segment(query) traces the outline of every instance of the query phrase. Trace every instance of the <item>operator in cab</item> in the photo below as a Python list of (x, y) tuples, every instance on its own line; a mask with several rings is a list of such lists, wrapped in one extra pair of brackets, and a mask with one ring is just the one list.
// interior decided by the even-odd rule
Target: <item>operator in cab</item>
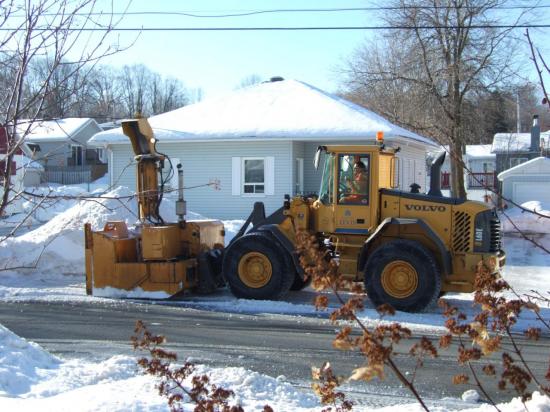
[(359, 160), (354, 163), (353, 170), (353, 179), (346, 178), (346, 196), (342, 199), (344, 202), (361, 203), (365, 198), (366, 200), (368, 185), (368, 177), (367, 168), (364, 162)]

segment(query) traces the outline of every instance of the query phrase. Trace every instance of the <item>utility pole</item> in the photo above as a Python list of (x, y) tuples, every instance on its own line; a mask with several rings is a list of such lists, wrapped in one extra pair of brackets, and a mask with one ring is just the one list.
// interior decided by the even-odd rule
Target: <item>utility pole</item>
[(517, 126), (517, 132), (518, 134), (521, 133), (521, 126), (520, 111), (519, 92), (519, 88), (516, 93), (516, 108)]

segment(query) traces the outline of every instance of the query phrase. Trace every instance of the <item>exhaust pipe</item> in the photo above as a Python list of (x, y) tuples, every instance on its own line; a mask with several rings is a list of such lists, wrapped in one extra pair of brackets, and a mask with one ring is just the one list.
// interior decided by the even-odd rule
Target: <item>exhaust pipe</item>
[(430, 189), (428, 193), (429, 196), (444, 197), (440, 189), (441, 187), (441, 167), (445, 159), (446, 152), (444, 151), (433, 161), (431, 166), (430, 173)]
[(178, 184), (178, 199), (176, 202), (176, 214), (180, 223), (185, 223), (186, 207), (186, 203), (183, 196), (184, 180), (182, 166), (181, 164), (177, 164)]

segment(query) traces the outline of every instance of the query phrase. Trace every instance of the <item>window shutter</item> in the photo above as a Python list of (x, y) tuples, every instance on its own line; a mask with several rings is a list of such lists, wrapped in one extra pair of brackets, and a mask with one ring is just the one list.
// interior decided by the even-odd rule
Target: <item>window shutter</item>
[(239, 196), (241, 193), (241, 158), (239, 157), (232, 157), (232, 195), (235, 196)]
[(274, 195), (274, 157), (266, 157), (264, 160), (264, 168), (265, 190), (265, 195)]

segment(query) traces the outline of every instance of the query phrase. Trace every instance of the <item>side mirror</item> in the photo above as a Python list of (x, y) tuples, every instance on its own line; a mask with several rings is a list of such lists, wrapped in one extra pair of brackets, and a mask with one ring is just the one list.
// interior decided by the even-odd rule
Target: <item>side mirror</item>
[(318, 146), (317, 150), (314, 157), (314, 166), (315, 170), (318, 170), (318, 168), (320, 160), (321, 153), (324, 151), (326, 151), (326, 147), (324, 146)]

